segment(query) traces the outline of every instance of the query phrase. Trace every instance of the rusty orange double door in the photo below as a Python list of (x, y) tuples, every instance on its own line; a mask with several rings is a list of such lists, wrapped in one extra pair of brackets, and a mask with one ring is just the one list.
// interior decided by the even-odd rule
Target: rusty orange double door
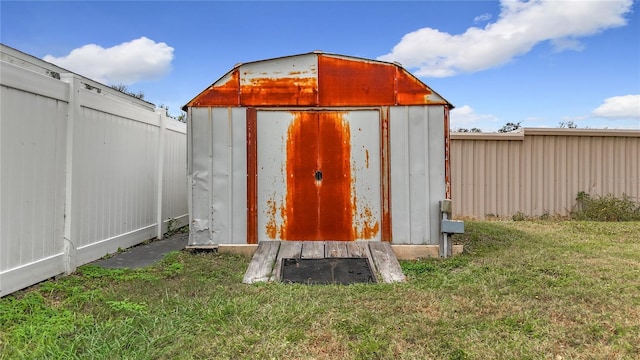
[(318, 111), (257, 111), (256, 131), (257, 137), (257, 190), (257, 240), (381, 240), (382, 209), (380, 141), (380, 110)]

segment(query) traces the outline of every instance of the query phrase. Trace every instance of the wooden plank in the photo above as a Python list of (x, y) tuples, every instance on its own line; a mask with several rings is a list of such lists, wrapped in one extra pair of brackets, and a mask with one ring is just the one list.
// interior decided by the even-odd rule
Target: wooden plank
[(360, 258), (364, 257), (366, 258), (370, 258), (370, 253), (368, 245), (368, 241), (354, 241), (356, 242), (351, 242), (347, 244), (347, 256), (350, 257)]
[(372, 241), (369, 243), (369, 247), (374, 264), (383, 281), (387, 283), (400, 282), (405, 282), (405, 277), (399, 263), (389, 243), (388, 242)]
[(370, 268), (372, 272), (373, 272), (377, 282), (379, 282), (382, 280), (377, 272), (377, 271), (372, 259), (371, 254), (369, 247), (369, 241), (355, 241), (347, 244), (347, 249), (348, 257), (357, 258), (366, 258)]
[(307, 258), (305, 259), (314, 258), (324, 258), (324, 252), (325, 242), (323, 241), (306, 241), (302, 246), (301, 258)]
[(348, 257), (347, 242), (341, 241), (327, 241), (325, 245), (325, 258), (344, 258)]
[(280, 245), (280, 241), (260, 241), (243, 279), (243, 283), (250, 284), (257, 282), (266, 281), (270, 279), (275, 261)]
[(274, 275), (271, 278), (272, 281), (280, 281), (281, 277), (282, 265), (282, 258), (300, 258), (302, 249), (302, 242), (294, 241), (281, 241), (281, 245), (276, 259)]

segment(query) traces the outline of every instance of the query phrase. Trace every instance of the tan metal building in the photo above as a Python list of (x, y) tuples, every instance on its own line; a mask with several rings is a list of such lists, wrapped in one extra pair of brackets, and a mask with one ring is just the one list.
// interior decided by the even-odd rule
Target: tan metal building
[(454, 214), (459, 217), (471, 217), (481, 219), (489, 217), (510, 217), (519, 212), (527, 216), (554, 215), (568, 215), (576, 204), (576, 197), (581, 191), (594, 196), (612, 195), (619, 197), (626, 195), (640, 204), (640, 130), (550, 129), (527, 128), (520, 132), (504, 134), (466, 133), (451, 133), (452, 190)]

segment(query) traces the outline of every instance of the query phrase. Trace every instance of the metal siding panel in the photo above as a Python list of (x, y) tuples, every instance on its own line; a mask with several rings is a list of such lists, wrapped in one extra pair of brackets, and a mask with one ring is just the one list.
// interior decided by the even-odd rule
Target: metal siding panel
[(498, 153), (497, 149), (498, 143), (494, 141), (486, 143), (487, 147), (486, 152), (486, 163), (484, 185), (484, 189), (485, 201), (490, 213), (499, 216), (496, 200), (497, 194), (496, 195), (497, 189), (496, 166)]
[(627, 194), (640, 203), (640, 138), (635, 138), (633, 139), (628, 139), (629, 143), (625, 148), (627, 152), (627, 157), (631, 160), (627, 162), (629, 167), (625, 181), (626, 186), (625, 190)]
[(590, 169), (591, 164), (586, 160), (589, 159), (589, 148), (591, 139), (587, 137), (581, 137), (577, 140), (579, 141), (578, 158), (580, 164), (584, 164), (579, 168), (578, 177), (578, 191), (586, 191), (589, 185), (590, 181), (589, 175)]
[(212, 147), (211, 178), (211, 205), (210, 231), (213, 242), (217, 244), (226, 244), (231, 243), (231, 229), (232, 221), (230, 212), (232, 205), (232, 197), (230, 193), (232, 187), (231, 178), (232, 174), (231, 151), (232, 139), (231, 115), (228, 108), (212, 108), (212, 125), (210, 134)]
[(368, 61), (361, 59), (355, 60), (341, 57), (321, 56), (318, 59), (318, 67), (319, 105), (324, 106), (370, 106), (395, 105), (395, 75), (396, 69), (395, 65)]
[(602, 189), (599, 186), (599, 180), (600, 176), (603, 172), (602, 165), (602, 142), (603, 138), (599, 137), (591, 138), (592, 142), (590, 149), (590, 155), (592, 160), (594, 160), (593, 165), (595, 165), (591, 167), (589, 177), (590, 181), (588, 193), (601, 193)]
[(569, 171), (568, 162), (569, 156), (567, 144), (568, 139), (563, 137), (556, 137), (556, 145), (560, 156), (559, 156), (557, 164), (557, 172), (555, 180), (556, 184), (556, 194), (554, 203), (554, 207), (550, 214), (554, 214), (564, 212), (563, 205), (566, 204), (565, 195), (567, 192), (567, 182), (569, 178), (568, 169)]
[(231, 108), (232, 128), (232, 164), (233, 168), (232, 195), (232, 231), (231, 242), (235, 244), (245, 244), (247, 239), (247, 150), (246, 127), (246, 108)]
[(525, 199), (522, 212), (526, 214), (530, 214), (532, 210), (533, 206), (532, 178), (533, 170), (533, 157), (532, 144), (531, 139), (525, 136), (522, 144), (523, 148), (523, 166), (525, 170), (523, 173), (523, 191)]
[(317, 105), (318, 83), (318, 67), (316, 54), (282, 58), (245, 64), (240, 67), (240, 101), (242, 105), (247, 106), (272, 105), (277, 106), (296, 105)]
[(190, 187), (192, 195), (191, 204), (191, 217), (189, 245), (207, 245), (213, 243), (209, 233), (210, 221), (210, 202), (209, 197), (212, 195), (211, 190), (210, 175), (211, 171), (211, 108), (191, 108), (191, 129), (189, 129), (189, 135), (191, 138), (191, 148), (192, 158), (190, 159), (192, 170)]
[(487, 142), (476, 141), (475, 144), (474, 160), (472, 166), (473, 166), (477, 181), (474, 187), (474, 203), (477, 204), (474, 210), (479, 213), (484, 217), (488, 213), (485, 210), (486, 205), (485, 200), (486, 192), (485, 163), (485, 159), (487, 159)]
[(342, 116), (349, 124), (351, 135), (351, 159), (352, 201), (355, 205), (352, 222), (356, 235), (355, 240), (381, 240), (381, 186), (380, 181), (381, 177), (380, 130), (380, 112), (372, 110), (348, 111)]
[(452, 205), (455, 213), (463, 213), (463, 205), (461, 201), (462, 195), (461, 197), (463, 185), (461, 181), (456, 180), (460, 175), (460, 169), (458, 165), (461, 163), (462, 152), (463, 152), (462, 146), (462, 142), (456, 141), (452, 139), (450, 143), (450, 155), (451, 177), (451, 195)]
[(624, 137), (622, 142), (616, 142), (612, 141), (612, 154), (614, 158), (614, 172), (605, 180), (608, 182), (613, 184), (613, 194), (620, 194), (624, 192), (624, 183), (618, 179), (614, 179), (613, 176), (614, 174), (618, 174), (622, 177), (626, 177), (625, 170), (625, 165), (626, 159), (624, 150), (624, 142), (627, 140)]
[(570, 211), (572, 211), (574, 202), (580, 187), (579, 185), (581, 176), (579, 166), (581, 157), (580, 150), (581, 143), (579, 137), (572, 137), (567, 139), (568, 142), (567, 147), (567, 186), (564, 196), (563, 194), (564, 204), (571, 204), (566, 208)]
[(551, 163), (547, 157), (548, 156), (545, 149), (544, 137), (539, 137), (537, 138), (532, 138), (532, 152), (535, 154), (533, 158), (534, 162), (534, 167), (532, 183), (532, 188), (534, 199), (532, 211), (532, 215), (541, 215), (544, 207), (545, 185), (545, 180), (548, 172), (546, 168)]
[(425, 149), (428, 143), (425, 135), (428, 128), (426, 123), (424, 107), (408, 107), (408, 123), (409, 127), (408, 132), (409, 160), (408, 162), (409, 168), (410, 229), (410, 244), (420, 244), (426, 241), (427, 226), (431, 225), (427, 222), (427, 204), (426, 200), (428, 191), (426, 168), (428, 166), (426, 153)]
[(430, 224), (427, 243), (434, 245), (439, 244), (440, 232), (440, 220), (441, 218), (439, 201), (446, 199), (445, 162), (445, 149), (444, 108), (441, 106), (427, 106), (428, 114), (428, 130), (426, 134), (429, 146), (428, 148), (429, 166), (429, 191), (427, 201), (428, 207), (427, 220)]
[(512, 199), (509, 210), (509, 214), (514, 214), (523, 206), (524, 200), (524, 195), (523, 176), (524, 168), (522, 159), (523, 155), (522, 141), (510, 141), (511, 147), (510, 153), (511, 163), (511, 172), (513, 179), (509, 197)]
[(282, 230), (285, 224), (285, 211), (287, 191), (286, 166), (287, 150), (287, 132), (295, 117), (291, 112), (279, 111), (257, 111), (257, 142), (258, 184), (257, 188), (258, 236), (258, 241), (273, 240), (282, 240)]
[(447, 104), (446, 100), (435, 93), (418, 79), (401, 67), (397, 67), (395, 75), (396, 79), (397, 87), (396, 101), (398, 105), (416, 105), (439, 104)]
[(190, 101), (186, 106), (191, 107), (224, 106), (240, 106), (240, 93), (239, 70), (236, 68), (226, 74), (209, 87), (203, 91)]
[[(508, 193), (515, 180), (513, 175), (517, 175), (513, 171), (510, 162), (511, 142), (503, 142), (499, 148), (500, 157), (504, 164), (504, 165), (497, 168), (499, 181), (498, 186), (499, 191), (503, 193)], [(510, 210), (511, 197), (502, 195), (499, 198), (498, 209), (501, 214), (508, 214)]]
[(410, 228), (411, 223), (410, 216), (409, 171), (409, 151), (408, 138), (409, 134), (408, 115), (408, 107), (390, 107), (390, 118), (389, 122), (390, 130), (390, 143), (391, 203), (392, 225), (392, 235), (394, 244), (410, 244), (411, 239)]
[[(473, 213), (473, 197), (475, 182), (474, 168), (464, 160), (469, 157), (473, 158), (473, 149), (475, 142), (463, 142), (456, 140), (452, 140), (452, 156), (456, 159), (452, 161), (452, 184), (454, 184), (454, 188), (458, 189), (457, 193), (452, 194), (454, 202), (454, 212), (458, 212), (465, 214), (469, 214)], [(469, 199), (464, 202), (463, 199)]]
[(390, 108), (391, 164), (391, 191), (393, 238), (394, 244), (438, 244), (440, 234), (439, 229), (440, 220), (439, 201), (444, 199), (446, 195), (444, 145), (444, 109), (440, 107), (394, 107)]
[(544, 154), (544, 159), (545, 159), (543, 168), (544, 174), (542, 181), (543, 185), (542, 189), (542, 198), (543, 200), (539, 215), (552, 210), (553, 202), (556, 194), (555, 183), (555, 179), (557, 175), (557, 157), (555, 156), (556, 152), (556, 145), (554, 137), (550, 136), (545, 136), (542, 140), (544, 146), (542, 150)]
[(614, 153), (615, 153), (614, 146), (614, 139), (609, 137), (610, 138), (604, 138), (603, 159), (602, 160), (605, 165), (605, 172), (601, 173), (602, 194), (616, 194), (616, 182), (611, 181), (607, 180), (614, 174), (616, 174), (616, 163)]

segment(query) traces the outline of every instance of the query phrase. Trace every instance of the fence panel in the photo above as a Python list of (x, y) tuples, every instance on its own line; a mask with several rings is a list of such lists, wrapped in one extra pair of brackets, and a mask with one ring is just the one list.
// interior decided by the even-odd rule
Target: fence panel
[(163, 191), (162, 200), (163, 198), (162, 218), (164, 222), (164, 226), (163, 231), (167, 231), (168, 220), (177, 221), (173, 226), (181, 226), (188, 223), (187, 181), (187, 167), (186, 163), (187, 159), (186, 136), (186, 124), (175, 121), (168, 121), (164, 145)]
[(516, 134), (481, 134), (455, 133), (451, 135), (452, 195), (454, 203), (454, 214), (459, 217), (471, 217), (481, 219), (488, 217), (510, 217), (519, 212), (529, 216), (540, 216), (544, 214), (567, 216), (573, 209), (577, 195), (581, 190), (593, 196), (613, 195), (619, 197), (626, 195), (640, 203), (640, 131), (573, 129), (528, 129)]
[(1, 90), (0, 159), (0, 240), (0, 294), (12, 292), (28, 284), (32, 284), (64, 271), (62, 234), (64, 226), (65, 152), (65, 121), (67, 110), (68, 85), (57, 80), (24, 70), (10, 64), (4, 64), (0, 67), (2, 83)]
[(177, 227), (188, 223), (186, 173), (186, 126), (166, 116), (163, 110), (124, 95), (103, 85), (73, 74), (59, 73), (62, 69), (2, 46), (0, 142), (0, 297), (48, 278), (67, 272), (105, 255), (155, 237), (166, 231), (168, 219), (177, 219)]

